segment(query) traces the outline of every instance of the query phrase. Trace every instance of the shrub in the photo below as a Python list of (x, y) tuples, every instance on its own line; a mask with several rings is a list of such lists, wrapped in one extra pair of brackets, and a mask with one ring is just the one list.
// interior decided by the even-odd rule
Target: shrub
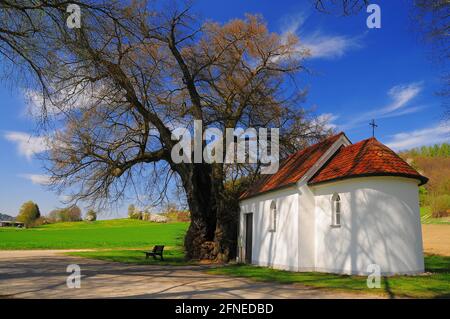
[(31, 201), (28, 201), (23, 204), (16, 219), (17, 221), (25, 223), (25, 227), (32, 227), (34, 223), (40, 216), (40, 211), (38, 205)]
[(81, 210), (78, 206), (74, 205), (67, 208), (61, 210), (60, 213), (61, 221), (66, 222), (70, 222), (81, 221), (82, 219), (81, 214)]
[(142, 220), (143, 216), (142, 212), (135, 211), (135, 212), (130, 215), (129, 216), (130, 219), (135, 219)]
[(168, 211), (161, 214), (166, 217), (169, 221), (178, 222), (190, 222), (190, 212), (188, 211), (183, 211), (171, 210), (173, 211)]
[(31, 227), (35, 227), (43, 225), (46, 225), (52, 223), (52, 221), (47, 218), (48, 217), (42, 216), (38, 218), (32, 223)]
[(88, 211), (85, 218), (88, 221), (96, 221), (97, 217), (97, 213), (93, 210), (92, 209)]
[(78, 206), (74, 205), (71, 206), (66, 208), (58, 209), (51, 211), (48, 216), (48, 219), (54, 222), (72, 222), (81, 221), (82, 219), (81, 214), (81, 210)]
[(128, 207), (128, 217), (131, 218), (132, 218), (132, 215), (136, 212), (136, 208), (135, 207), (133, 204), (130, 204)]
[(449, 215), (450, 205), (450, 195), (446, 194), (442, 195), (434, 195), (430, 197), (430, 205), (432, 213), (432, 216), (435, 218), (445, 217)]

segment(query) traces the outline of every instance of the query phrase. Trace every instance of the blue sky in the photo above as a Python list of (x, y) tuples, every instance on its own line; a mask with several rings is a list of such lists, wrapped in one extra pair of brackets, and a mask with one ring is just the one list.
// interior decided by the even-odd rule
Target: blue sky
[[(313, 109), (316, 114), (338, 130), (344, 130), (353, 143), (371, 136), (370, 119), (375, 118), (379, 126), (376, 131), (376, 136), (380, 141), (397, 150), (448, 141), (450, 130), (439, 122), (442, 116), (441, 99), (434, 93), (440, 88), (439, 67), (431, 63), (429, 48), (420, 42), (409, 17), (410, 1), (393, 1), (381, 0), (373, 1), (381, 6), (381, 29), (368, 29), (366, 25), (367, 14), (364, 10), (356, 16), (339, 17), (316, 12), (310, 6), (310, 1), (258, 1), (254, 0), (218, 1), (198, 0), (193, 6), (202, 18), (225, 22), (233, 18), (242, 18), (247, 13), (259, 13), (265, 18), (271, 31), (282, 33), (295, 31), (303, 45), (311, 49), (312, 55), (305, 63), (310, 72), (298, 75), (298, 83), (309, 88), (309, 93), (304, 106)], [(34, 157), (44, 148), (37, 136), (37, 124), (27, 114), (23, 88), (0, 83), (0, 174), (2, 182), (0, 188), (0, 213), (16, 215), (21, 204), (27, 200), (34, 200), (39, 204), (43, 213), (47, 213), (53, 208), (62, 206), (59, 197), (45, 188), (45, 178), (41, 162)], [(125, 205), (103, 217), (125, 216), (127, 210)]]

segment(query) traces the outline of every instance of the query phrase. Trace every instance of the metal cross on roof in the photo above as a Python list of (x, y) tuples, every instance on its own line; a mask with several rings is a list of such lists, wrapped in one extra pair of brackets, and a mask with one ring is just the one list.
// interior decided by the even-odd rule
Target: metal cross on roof
[(375, 121), (373, 118), (372, 120), (369, 124), (371, 127), (372, 125), (372, 137), (374, 137), (375, 128), (379, 126), (376, 124), (375, 125)]

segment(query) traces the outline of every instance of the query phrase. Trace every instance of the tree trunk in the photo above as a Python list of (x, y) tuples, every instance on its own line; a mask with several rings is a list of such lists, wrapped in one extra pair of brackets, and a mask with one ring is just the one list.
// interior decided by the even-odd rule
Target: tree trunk
[(238, 194), (233, 193), (233, 189), (225, 189), (224, 184), (223, 168), (219, 163), (213, 167), (214, 183), (213, 182), (215, 192), (216, 214), (217, 218), (214, 242), (214, 256), (216, 261), (223, 262), (227, 262), (236, 256), (236, 252), (238, 217), (239, 209)]
[(203, 163), (201, 164), (193, 164), (188, 178), (183, 179), (184, 186), (186, 191), (188, 203), (191, 214), (191, 223), (185, 237), (185, 242), (186, 258), (191, 259), (206, 259), (226, 262), (230, 259), (235, 257), (237, 234), (237, 227), (238, 205), (237, 197), (226, 191), (223, 185), (223, 175), (221, 166)]
[(214, 235), (216, 227), (216, 212), (214, 208), (211, 183), (211, 166), (207, 164), (193, 164), (187, 177), (183, 181), (191, 216), (191, 223), (185, 237), (185, 243), (186, 257), (189, 259), (204, 259), (207, 257), (202, 248), (205, 242), (210, 242), (214, 240)]

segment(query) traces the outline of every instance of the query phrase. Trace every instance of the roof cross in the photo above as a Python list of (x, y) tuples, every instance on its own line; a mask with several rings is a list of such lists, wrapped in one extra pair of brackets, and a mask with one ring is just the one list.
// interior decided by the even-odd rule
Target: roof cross
[(375, 125), (375, 121), (373, 118), (372, 120), (369, 124), (371, 127), (372, 125), (372, 137), (374, 137), (375, 129), (375, 128), (379, 126), (376, 124)]

